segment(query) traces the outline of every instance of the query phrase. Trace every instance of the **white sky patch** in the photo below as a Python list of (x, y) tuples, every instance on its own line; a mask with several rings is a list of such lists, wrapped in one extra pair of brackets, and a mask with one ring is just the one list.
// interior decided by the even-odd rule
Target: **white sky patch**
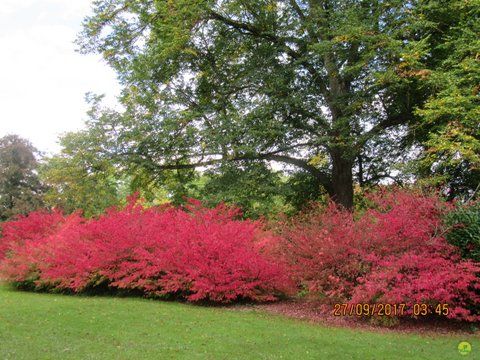
[(80, 31), (83, 18), (90, 13), (90, 0), (0, 0), (0, 137), (9, 134), (17, 134), (30, 140), (39, 150), (49, 153), (58, 151), (57, 136), (64, 132), (82, 129), (88, 107), (84, 100), (85, 92), (106, 94), (105, 105), (114, 105), (120, 89), (113, 70), (109, 68), (100, 56), (79, 54), (75, 52), (76, 46), (73, 42)]

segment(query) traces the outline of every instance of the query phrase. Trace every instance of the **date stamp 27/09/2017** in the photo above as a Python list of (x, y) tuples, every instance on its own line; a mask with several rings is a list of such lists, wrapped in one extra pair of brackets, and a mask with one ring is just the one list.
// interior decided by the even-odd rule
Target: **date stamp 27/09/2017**
[(356, 316), (360, 317), (377, 316), (414, 316), (412, 317), (427, 316), (433, 314), (440, 316), (448, 316), (449, 312), (449, 308), (448, 304), (441, 304), (431, 305), (423, 303), (408, 304), (404, 303), (393, 304), (387, 303), (376, 303), (372, 304), (364, 303), (336, 303), (333, 308), (333, 316)]

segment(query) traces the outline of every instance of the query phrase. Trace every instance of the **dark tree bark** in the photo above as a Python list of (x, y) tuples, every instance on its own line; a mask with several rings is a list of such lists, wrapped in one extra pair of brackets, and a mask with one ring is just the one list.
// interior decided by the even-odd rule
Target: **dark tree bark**
[(349, 159), (344, 158), (341, 153), (332, 154), (332, 193), (330, 194), (334, 201), (345, 208), (351, 210), (353, 207), (353, 174), (352, 170), (353, 166), (353, 162)]

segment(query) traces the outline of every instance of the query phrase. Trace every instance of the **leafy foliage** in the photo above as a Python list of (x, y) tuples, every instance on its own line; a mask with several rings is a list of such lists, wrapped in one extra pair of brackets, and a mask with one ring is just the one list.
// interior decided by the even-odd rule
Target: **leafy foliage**
[(470, 195), (480, 183), (480, 129), (478, 125), (480, 116), (480, 65), (479, 56), (480, 40), (478, 35), (480, 31), (480, 4), (476, 1), (449, 1), (431, 6), (431, 11), (442, 13), (443, 17), (456, 17), (455, 22), (448, 27), (442, 27), (437, 14), (435, 25), (445, 41), (438, 43), (433, 52), (442, 60), (431, 69), (426, 80), (433, 93), (424, 106), (416, 110), (422, 120), (420, 128), (427, 133), (424, 141), (425, 151), (419, 163), (419, 170), (426, 182), (443, 186), (452, 199), (459, 196)]
[(250, 218), (257, 218), (262, 216), (268, 218), (273, 217), (280, 213), (292, 211), (292, 207), (287, 204), (286, 193), (288, 190), (288, 186), (279, 175), (268, 168), (262, 163), (248, 163), (240, 165), (226, 164), (217, 171), (210, 171), (204, 175), (205, 183), (201, 191), (201, 198), (205, 203), (214, 205), (223, 202), (237, 206), (241, 208), (244, 216)]
[[(444, 224), (445, 215), (454, 222), (471, 216), (434, 197), (397, 189), (369, 194), (363, 213), (354, 214), (337, 205), (317, 206), (294, 218), (272, 224), (275, 232), (266, 232), (261, 222), (238, 220), (240, 212), (223, 204), (211, 209), (203, 207), (200, 202), (191, 200), (185, 208), (176, 208), (170, 205), (145, 208), (133, 198), (125, 208), (112, 208), (98, 218), (88, 220), (75, 213), (66, 217), (57, 211), (52, 213), (36, 212), (4, 224), (0, 245), (4, 258), (0, 268), (3, 278), (19, 286), (48, 290), (81, 292), (105, 287), (139, 292), (152, 297), (180, 297), (192, 301), (230, 302), (241, 299), (260, 300), (273, 300), (282, 294), (291, 294), (293, 283), (328, 303), (346, 302), (361, 303), (404, 303), (410, 306), (419, 303), (449, 305), (449, 318), (477, 322), (480, 303), (480, 263), (470, 259), (461, 259), (469, 245), (448, 243), (444, 236), (450, 223)], [(463, 237), (457, 233), (454, 239)]]
[(42, 196), (45, 188), (38, 179), (37, 172), (38, 163), (36, 157), (38, 151), (26, 140), (14, 135), (7, 135), (0, 139), (0, 222), (18, 214), (26, 214), (42, 206), (43, 202)]
[(452, 253), (439, 254), (439, 249), (425, 249), (411, 250), (401, 255), (388, 257), (379, 261), (373, 270), (359, 280), (360, 285), (355, 288), (351, 301), (355, 303), (382, 303), (399, 304), (404, 303), (409, 304), (409, 308), (405, 311), (405, 315), (413, 315), (413, 304), (427, 304), (434, 308), (440, 304), (448, 304), (449, 309), (448, 318), (475, 322), (479, 320), (478, 310), (480, 305), (480, 282), (477, 275), (480, 271), (480, 265), (470, 262), (460, 262), (459, 257)]
[[(211, 209), (204, 208), (197, 202), (192, 202), (187, 209), (174, 208), (167, 205), (145, 209), (133, 199), (126, 208), (109, 210), (98, 219), (84, 220), (77, 214), (70, 215), (56, 231), (46, 236), (38, 236), (30, 241), (14, 241), (18, 236), (14, 231), (7, 240), (14, 239), (8, 243), (9, 252), (1, 266), (1, 271), (6, 280), (21, 286), (79, 292), (106, 285), (113, 289), (137, 290), (149, 296), (179, 296), (191, 301), (207, 300), (217, 302), (229, 302), (240, 299), (261, 300), (272, 300), (282, 291), (287, 290), (288, 278), (282, 268), (262, 253), (262, 243), (269, 241), (270, 235), (262, 230), (259, 223), (235, 220), (239, 211), (222, 206)], [(23, 231), (23, 226), (32, 227), (27, 218), (17, 225), (19, 233)], [(44, 215), (47, 222), (52, 215)]]
[(1, 224), (0, 253), (0, 261), (9, 250), (10, 246), (14, 246), (17, 244), (22, 245), (28, 242), (35, 242), (44, 237), (54, 233), (58, 230), (58, 227), (66, 220), (62, 213), (56, 210), (49, 212), (42, 210), (32, 212), (27, 215), (20, 215), (8, 221)]
[[(437, 17), (424, 2), (385, 1), (288, 1), (256, 0), (152, 2), (148, 1), (100, 0), (94, 3), (93, 14), (86, 19), (78, 43), (82, 51), (101, 53), (116, 72), (124, 85), (122, 99), (125, 112), (111, 114), (92, 124), (92, 130), (120, 135), (111, 138), (105, 151), (116, 154), (118, 161), (133, 164), (159, 177), (166, 171), (215, 166), (224, 163), (277, 161), (307, 173), (315, 189), (319, 184), (339, 203), (351, 209), (353, 200), (354, 171), (358, 173), (360, 184), (376, 183), (385, 177), (392, 176), (391, 164), (405, 157), (406, 135), (413, 135), (406, 130), (418, 120), (414, 107), (421, 106), (429, 92), (424, 80), (429, 73), (427, 67), (436, 62), (431, 51), (446, 41), (442, 36), (432, 36), (436, 29), (458, 25), (460, 20), (447, 14)], [(446, 53), (434, 52), (442, 60)]]
[(445, 236), (450, 244), (454, 245), (460, 249), (463, 258), (471, 259), (477, 262), (480, 262), (480, 203), (478, 203), (463, 205), (447, 215), (446, 220), (449, 230)]
[(101, 138), (92, 139), (92, 134), (83, 132), (69, 133), (62, 136), (60, 142), (62, 149), (60, 153), (49, 158), (46, 158), (40, 170), (41, 179), (50, 187), (45, 196), (45, 201), (49, 206), (60, 208), (67, 213), (71, 213), (81, 208), (87, 217), (101, 214), (107, 208), (120, 203), (120, 191), (124, 181), (109, 160), (100, 158)]
[(272, 249), (289, 263), (293, 275), (299, 286), (303, 286), (326, 302), (383, 303), (387, 302), (412, 304), (419, 303), (439, 304), (447, 302), (452, 309), (448, 317), (471, 321), (479, 320), (475, 310), (480, 304), (480, 279), (476, 276), (480, 271), (480, 264), (461, 259), (458, 249), (448, 243), (443, 236), (443, 215), (449, 211), (450, 206), (433, 197), (398, 191), (382, 192), (369, 196), (373, 206), (357, 217), (332, 203), (326, 207), (314, 208), (302, 217), (286, 223), (279, 229), (283, 242)]

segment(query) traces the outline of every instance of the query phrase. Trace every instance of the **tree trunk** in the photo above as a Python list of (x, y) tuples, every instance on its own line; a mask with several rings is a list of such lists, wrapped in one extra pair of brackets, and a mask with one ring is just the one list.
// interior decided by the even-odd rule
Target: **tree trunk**
[(364, 178), (363, 163), (363, 159), (362, 155), (358, 155), (357, 159), (358, 161), (358, 182), (360, 187), (363, 188), (364, 186)]
[(332, 154), (332, 199), (338, 204), (349, 210), (353, 210), (353, 161), (344, 158), (341, 153)]

